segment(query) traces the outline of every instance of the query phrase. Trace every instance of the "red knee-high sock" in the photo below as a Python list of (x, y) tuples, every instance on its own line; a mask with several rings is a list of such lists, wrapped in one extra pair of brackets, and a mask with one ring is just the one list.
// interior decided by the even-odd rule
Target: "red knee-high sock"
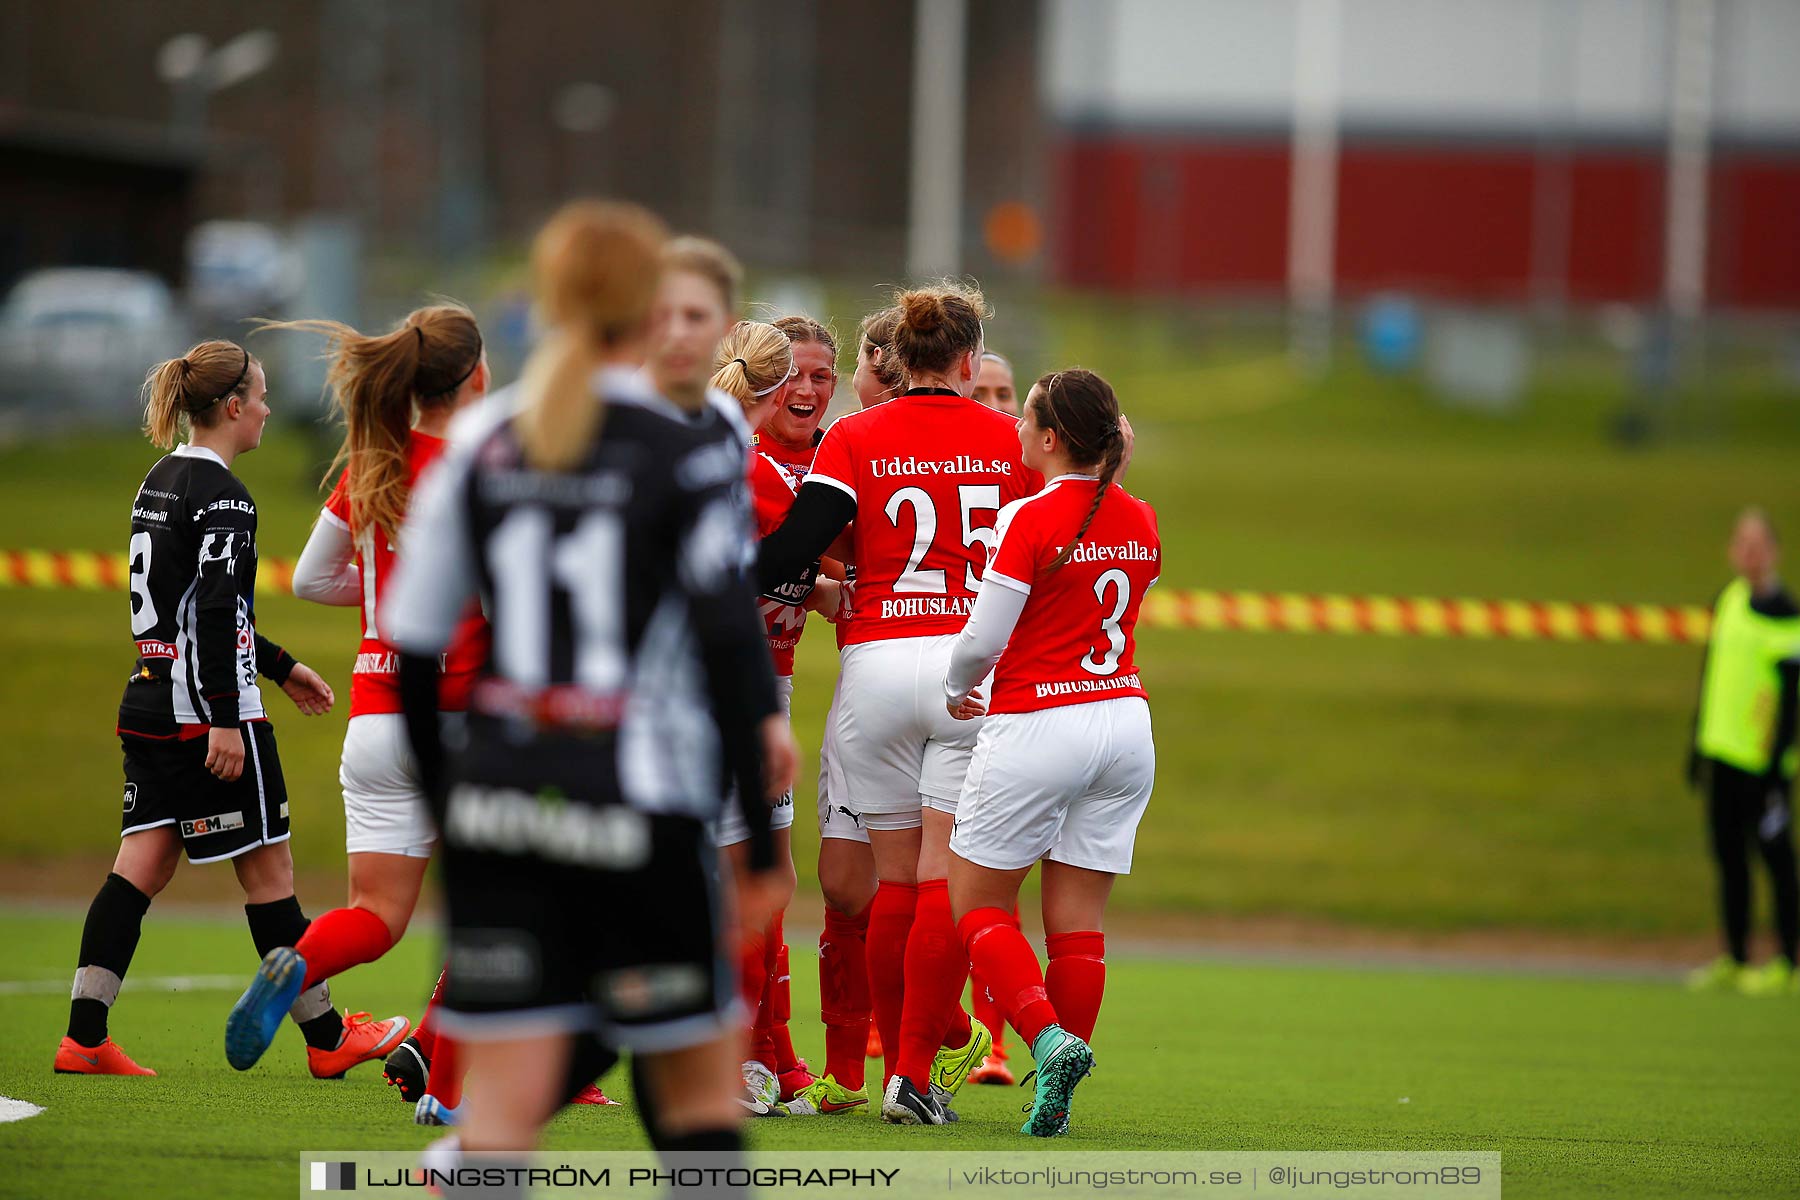
[(826, 1042), (826, 1073), (852, 1091), (860, 1091), (865, 1085), (865, 1053), (870, 1023), (870, 995), (866, 943), (871, 905), (855, 916), (846, 916), (828, 905), (825, 910), (825, 923), (819, 941), (821, 1016)]
[(426, 1092), (437, 1099), (446, 1107), (455, 1108), (461, 1104), (465, 1069), (459, 1044), (453, 1037), (439, 1034), (436, 1044), (437, 1053), (432, 1062)]
[(905, 956), (906, 989), (900, 1031), (900, 1048), (897, 1067), (921, 1092), (928, 1091), (931, 1064), (960, 1008), (960, 997), (968, 976), (969, 962), (952, 918), (946, 879), (921, 880), (917, 887), (917, 909)]
[[(1008, 1018), (995, 999), (992, 989), (974, 966), (971, 959), (972, 1014), (987, 1027), (993, 1038), (993, 1056), (1003, 1061), (1008, 1057), (1006, 1038)], [(1019, 911), (1016, 902), (1013, 908), (1013, 922), (1016, 927), (1019, 923)]]
[(766, 928), (740, 933), (738, 952), (740, 993), (746, 1008), (746, 1018), (749, 1037), (747, 1057), (769, 1066), (773, 1057), (773, 1049), (769, 1042), (768, 986), (769, 982), (768, 932)]
[(767, 992), (774, 1060), (770, 1065), (779, 1076), (795, 1071), (799, 1064), (788, 1027), (791, 1016), (791, 979), (788, 947), (785, 942), (784, 911), (774, 915), (769, 931), (768, 952), (769, 974)]
[(1043, 972), (1015, 917), (1001, 909), (989, 907), (967, 912), (957, 927), (971, 960), (991, 986), (997, 1004), (1029, 1046), (1049, 1023), (1059, 1023), (1059, 1013), (1049, 998)]
[(436, 1018), (447, 975), (447, 968), (441, 970), (424, 1011), (413, 1033), (422, 1054), (429, 1061), (435, 1056), (437, 1039)]
[(990, 985), (971, 960), (971, 1003), (972, 1015), (988, 1028), (993, 1037), (993, 1055), (1003, 1060), (1006, 1056), (1006, 1049), (1004, 1041), (1007, 1019), (995, 1000)]
[(961, 985), (959, 985), (948, 1016), (948, 1021), (939, 1043), (941, 1047), (954, 1049), (967, 1045), (972, 1035), (971, 1014), (961, 1004)]
[(1104, 937), (1100, 931), (1078, 931), (1047, 936), (1046, 941), (1049, 961), (1045, 976), (1048, 997), (1059, 1015), (1062, 1028), (1085, 1040), (1091, 1040), (1101, 1005), (1105, 981)]
[(394, 939), (385, 922), (374, 913), (362, 908), (342, 908), (329, 911), (312, 920), (294, 948), (307, 963), (307, 972), (302, 990), (309, 989), (351, 967), (378, 959), (394, 944)]
[(902, 1014), (906, 988), (906, 952), (919, 893), (916, 884), (879, 881), (876, 894), (870, 906), (866, 940), (867, 977), (874, 1022), (881, 1036), (884, 1055), (883, 1083), (896, 1072)]

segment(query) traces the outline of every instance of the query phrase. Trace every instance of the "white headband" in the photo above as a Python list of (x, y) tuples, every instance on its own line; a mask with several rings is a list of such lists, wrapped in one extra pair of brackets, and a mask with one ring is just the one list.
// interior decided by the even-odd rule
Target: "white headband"
[(754, 398), (761, 398), (780, 388), (798, 374), (798, 369), (790, 351), (790, 371), (774, 384), (762, 390), (753, 390), (752, 394)]

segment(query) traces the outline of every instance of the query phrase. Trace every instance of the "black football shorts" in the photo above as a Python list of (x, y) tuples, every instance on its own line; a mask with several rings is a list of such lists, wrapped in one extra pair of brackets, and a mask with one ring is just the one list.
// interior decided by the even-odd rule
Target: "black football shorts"
[(283, 841), (290, 836), (288, 801), (272, 728), (265, 720), (242, 725), (246, 748), (243, 770), (235, 781), (221, 781), (206, 768), (208, 738), (160, 740), (121, 734), (125, 778), (121, 824), (122, 836), (165, 825), (177, 826), (189, 862), (200, 863), (231, 858), (262, 845)]
[(449, 952), (441, 1018), (444, 1029), (465, 1040), (502, 1040), (589, 1031), (617, 1049), (653, 1053), (682, 1049), (717, 1037), (735, 1022), (738, 1004), (732, 970), (721, 958), (715, 850), (697, 818), (642, 813), (621, 804), (587, 804), (551, 791), (540, 793), (463, 783), (450, 791), (440, 847), (449, 915)]

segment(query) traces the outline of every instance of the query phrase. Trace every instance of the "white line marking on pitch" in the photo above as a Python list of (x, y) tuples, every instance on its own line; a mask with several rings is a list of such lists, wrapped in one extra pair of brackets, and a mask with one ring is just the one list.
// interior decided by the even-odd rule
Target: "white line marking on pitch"
[[(174, 992), (238, 990), (247, 985), (247, 975), (178, 975), (170, 976), (137, 978), (127, 977), (123, 987), (128, 990), (150, 990)], [(71, 986), (69, 980), (44, 980), (12, 981), (0, 980), (0, 996), (19, 995), (46, 995), (67, 993)]]
[(0, 1123), (18, 1121), (41, 1114), (46, 1110), (42, 1106), (0, 1095)]

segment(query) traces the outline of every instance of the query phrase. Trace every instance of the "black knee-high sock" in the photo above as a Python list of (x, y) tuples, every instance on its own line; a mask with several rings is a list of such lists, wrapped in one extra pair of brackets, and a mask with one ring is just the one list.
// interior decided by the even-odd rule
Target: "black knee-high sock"
[(655, 1090), (649, 1083), (643, 1068), (642, 1055), (633, 1054), (630, 1066), (630, 1078), (639, 1118), (653, 1147), (660, 1151), (666, 1149), (662, 1135)]
[[(272, 949), (295, 946), (309, 925), (294, 895), (279, 900), (244, 906), (248, 924), (259, 957), (266, 956)], [(343, 1034), (343, 1022), (332, 1009), (327, 984), (321, 983), (301, 995), (294, 1007), (294, 1019), (301, 1030), (308, 1046), (320, 1049), (334, 1049), (340, 1044)]]
[(1759, 828), (1759, 848), (1771, 877), (1775, 918), (1780, 952), (1791, 964), (1795, 964), (1797, 951), (1800, 947), (1800, 875), (1797, 871), (1795, 850), (1792, 834), (1791, 806), (1785, 805), (1778, 811), (1770, 810)]
[(1751, 887), (1748, 844), (1751, 833), (1745, 818), (1742, 788), (1736, 784), (1738, 777), (1751, 778), (1719, 764), (1713, 764), (1708, 816), (1712, 847), (1718, 869), (1720, 914), (1728, 953), (1739, 964), (1747, 962)]
[(72, 995), (67, 1035), (82, 1046), (97, 1046), (108, 1037), (107, 1017), (140, 940), (142, 920), (152, 899), (117, 873), (109, 873), (91, 904), (85, 920)]
[(584, 1033), (574, 1039), (569, 1056), (562, 1101), (565, 1106), (588, 1085), (595, 1082), (619, 1061), (620, 1055), (591, 1033)]

